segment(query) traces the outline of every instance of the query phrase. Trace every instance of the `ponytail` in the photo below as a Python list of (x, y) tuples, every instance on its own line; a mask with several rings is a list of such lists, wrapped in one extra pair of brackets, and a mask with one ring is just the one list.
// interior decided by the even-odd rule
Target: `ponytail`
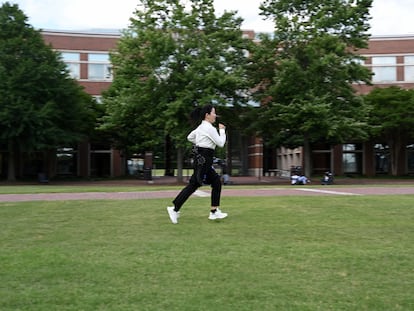
[(201, 109), (203, 108), (199, 107), (196, 107), (190, 114), (191, 119), (194, 124), (196, 124), (200, 122), (201, 122)]

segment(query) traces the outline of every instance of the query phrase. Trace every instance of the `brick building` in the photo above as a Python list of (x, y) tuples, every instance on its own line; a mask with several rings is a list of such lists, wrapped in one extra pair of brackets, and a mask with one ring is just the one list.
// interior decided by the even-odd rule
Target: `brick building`
[[(398, 86), (402, 88), (410, 89), (414, 87), (414, 35), (402, 35), (398, 36), (379, 36), (370, 38), (368, 48), (364, 49), (359, 52), (367, 58), (364, 65), (371, 69), (373, 73), (372, 86), (364, 85), (355, 85), (356, 90), (361, 94), (366, 94), (375, 87), (381, 87)], [(366, 142), (349, 142), (348, 144), (333, 146), (314, 146), (313, 153), (313, 173), (321, 173), (326, 170), (330, 169), (338, 175), (351, 174), (361, 174), (369, 176), (373, 176), (381, 174), (388, 174), (390, 169), (389, 162), (389, 148), (384, 141), (370, 141)], [(399, 175), (414, 174), (414, 144), (409, 144), (399, 160), (400, 165), (397, 169)]]
[[(399, 36), (379, 36), (371, 37), (368, 44), (368, 48), (360, 50), (361, 55), (366, 57), (365, 65), (373, 72), (373, 86), (359, 84), (354, 86), (358, 93), (367, 94), (375, 87), (382, 87), (397, 86), (408, 89), (414, 87), (414, 35), (401, 35)], [(389, 147), (382, 141), (371, 141), (365, 142), (352, 141), (343, 145), (316, 144), (312, 145), (312, 175), (321, 175), (327, 171), (331, 171), (338, 175), (346, 175), (351, 174), (372, 176), (389, 173)], [(258, 176), (278, 173), (288, 175), (293, 168), (303, 167), (302, 148), (290, 149), (282, 147), (275, 150), (263, 148), (259, 138), (250, 139), (248, 147), (249, 162), (249, 174)], [(414, 140), (413, 144), (409, 144), (399, 160), (400, 165), (398, 169), (399, 175), (414, 174)]]
[[(109, 52), (115, 48), (121, 34), (116, 31), (83, 32), (79, 31), (46, 31), (41, 32), (45, 41), (62, 53), (63, 60), (67, 64), (72, 76), (84, 87), (85, 91), (99, 100), (103, 90), (107, 89), (112, 81), (111, 65), (109, 61)], [(367, 57), (365, 64), (374, 72), (373, 81), (375, 86), (385, 87), (395, 85), (405, 88), (414, 88), (414, 34), (406, 36), (384, 36), (371, 38), (367, 49), (361, 50), (361, 54)], [(312, 172), (317, 175), (329, 170), (333, 171), (336, 175), (351, 174), (361, 174), (372, 176), (377, 174), (388, 173), (387, 158), (387, 146), (382, 142), (351, 142), (347, 144), (333, 146), (320, 144), (312, 146)], [(279, 148), (275, 150), (264, 148), (260, 138), (241, 138), (235, 133), (231, 133), (228, 146), (232, 162), (233, 174), (246, 174), (260, 176), (276, 171), (289, 171), (292, 166), (303, 166), (302, 148), (293, 149)], [(121, 176), (126, 174), (126, 160), (122, 156), (119, 151), (112, 149), (108, 142), (82, 142), (76, 147), (64, 147), (57, 151), (56, 162), (56, 175), (62, 175), (69, 174), (79, 176)], [(406, 174), (414, 173), (414, 144), (408, 146), (401, 163), (400, 174)], [(373, 86), (361, 85), (355, 85), (358, 92), (365, 94), (371, 90)], [(255, 33), (251, 31), (246, 31), (244, 35), (254, 40)]]
[[(43, 31), (42, 35), (45, 41), (55, 49), (61, 52), (63, 60), (67, 65), (73, 78), (77, 79), (80, 85), (82, 85), (87, 93), (95, 97), (99, 102), (102, 92), (108, 88), (112, 81), (111, 65), (109, 59), (109, 52), (115, 48), (120, 36), (119, 32), (78, 32), (56, 31)], [(73, 175), (85, 177), (97, 177), (120, 176), (125, 175), (125, 160), (121, 155), (119, 151), (112, 149), (108, 142), (102, 141), (98, 142), (81, 142), (77, 147), (62, 147), (62, 150), (58, 150), (57, 156), (56, 175)]]

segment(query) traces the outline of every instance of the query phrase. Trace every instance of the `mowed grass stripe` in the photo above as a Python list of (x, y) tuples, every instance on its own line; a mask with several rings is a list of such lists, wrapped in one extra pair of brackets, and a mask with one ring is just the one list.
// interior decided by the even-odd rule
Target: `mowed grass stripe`
[(414, 196), (255, 197), (222, 197), (222, 210), (229, 213), (228, 219), (213, 222), (208, 220), (209, 198), (192, 197), (182, 209), (179, 225), (170, 224), (165, 208), (170, 202), (164, 199), (156, 199), (129, 201), (81, 201), (0, 203), (0, 298), (0, 310), (412, 310), (414, 305), (412, 292), (414, 276), (414, 229)]

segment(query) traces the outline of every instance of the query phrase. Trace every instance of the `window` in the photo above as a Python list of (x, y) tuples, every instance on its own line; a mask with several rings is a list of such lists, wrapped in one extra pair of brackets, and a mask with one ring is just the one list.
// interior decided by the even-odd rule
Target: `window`
[(395, 82), (397, 79), (396, 60), (396, 56), (377, 56), (372, 58), (372, 72), (374, 73), (373, 78), (373, 83), (384, 82)]
[(389, 161), (390, 157), (389, 148), (387, 144), (378, 143), (374, 145), (375, 157), (375, 162), (376, 174), (383, 174), (383, 173), (387, 174), (389, 171)]
[(89, 54), (88, 57), (88, 79), (91, 80), (112, 80), (112, 68), (109, 59), (109, 54), (105, 53), (99, 53), (94, 54)]
[(102, 104), (103, 100), (101, 95), (95, 95), (93, 96), (92, 96), (95, 100), (97, 104)]
[(406, 146), (407, 152), (407, 169), (410, 174), (414, 173), (414, 144), (413, 144)]
[(410, 82), (414, 81), (414, 56), (405, 56), (404, 59), (404, 80), (406, 81), (410, 81)]
[(362, 148), (361, 144), (344, 144), (343, 147), (343, 162), (343, 169), (344, 173), (360, 173), (362, 172), (361, 167), (362, 169)]
[(80, 55), (79, 53), (71, 52), (62, 52), (61, 54), (63, 62), (67, 65), (67, 70), (68, 68), (71, 77), (75, 79), (79, 79), (80, 77)]
[(73, 148), (67, 147), (63, 147), (65, 148), (59, 148), (57, 149), (56, 158), (57, 161), (56, 166), (56, 171), (58, 175), (76, 175), (77, 173), (77, 151)]

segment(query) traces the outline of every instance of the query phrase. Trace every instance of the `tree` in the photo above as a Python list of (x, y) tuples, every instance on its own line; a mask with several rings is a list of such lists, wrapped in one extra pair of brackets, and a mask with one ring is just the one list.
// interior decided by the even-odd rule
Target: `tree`
[(0, 143), (8, 147), (8, 180), (13, 181), (16, 177), (14, 161), (15, 157), (24, 152), (29, 152), (41, 151), (76, 142), (85, 137), (94, 127), (94, 111), (92, 98), (83, 91), (74, 80), (70, 78), (65, 65), (57, 52), (53, 51), (51, 47), (45, 44), (39, 31), (34, 30), (27, 22), (27, 18), (17, 5), (12, 5), (6, 1), (0, 8), (0, 25), (2, 30), (0, 36)]
[[(125, 147), (134, 145), (138, 148), (147, 148), (165, 138), (172, 141), (179, 151), (185, 146), (185, 138), (192, 126), (188, 116), (195, 106), (213, 103), (223, 107), (228, 105), (241, 106), (247, 99), (246, 93), (248, 80), (246, 74), (245, 65), (248, 60), (246, 53), (250, 49), (251, 41), (243, 38), (240, 27), (242, 19), (236, 17), (234, 12), (225, 12), (221, 17), (216, 17), (212, 0), (191, 0), (186, 7), (180, 0), (141, 0), (141, 9), (137, 10), (129, 28), (124, 32), (117, 48), (111, 59), (115, 74), (114, 83), (104, 97), (108, 115), (104, 119), (103, 127), (118, 132), (117, 138), (120, 144)], [(182, 153), (178, 153), (178, 165), (182, 160)]]
[(414, 90), (406, 90), (395, 86), (385, 88), (376, 88), (369, 93), (364, 98), (369, 107), (369, 122), (371, 129), (371, 135), (373, 138), (385, 141), (389, 148), (390, 153), (391, 175), (396, 176), (402, 172), (397, 171), (400, 166), (399, 163), (407, 145), (414, 136), (414, 113), (412, 108), (414, 104)]
[(315, 142), (341, 143), (349, 139), (361, 139), (366, 137), (365, 109), (362, 101), (355, 93), (351, 83), (360, 82), (370, 83), (370, 71), (361, 65), (361, 57), (357, 54), (359, 49), (367, 46), (368, 15), (372, 0), (312, 0), (308, 1), (268, 0), (261, 5), (261, 14), (275, 22), (275, 28), (272, 37), (265, 35), (254, 53), (254, 60), (252, 68), (252, 77), (257, 86), (256, 91), (256, 98), (262, 102), (261, 108), (257, 110), (258, 117), (253, 125), (264, 138), (265, 142), (274, 146), (282, 146), (293, 147), (304, 146), (306, 175), (311, 175), (311, 162), (310, 145)]

